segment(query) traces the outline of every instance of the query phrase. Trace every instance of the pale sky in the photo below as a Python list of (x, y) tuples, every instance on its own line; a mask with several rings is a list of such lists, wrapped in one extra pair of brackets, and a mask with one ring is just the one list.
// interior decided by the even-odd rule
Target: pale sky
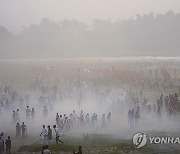
[(177, 13), (180, 13), (180, 0), (0, 0), (0, 26), (5, 26), (9, 30), (18, 33), (22, 30), (22, 26), (29, 26), (32, 24), (38, 24), (43, 17), (47, 17), (52, 20), (57, 21), (61, 20), (65, 18), (70, 19), (76, 19), (85, 23), (90, 24), (92, 20), (96, 18), (105, 19), (110, 19), (114, 21), (119, 18), (121, 19), (125, 19), (131, 16), (136, 16), (136, 14), (142, 15), (146, 13), (154, 12), (155, 14), (160, 13), (164, 13), (168, 11), (168, 10), (172, 10)]

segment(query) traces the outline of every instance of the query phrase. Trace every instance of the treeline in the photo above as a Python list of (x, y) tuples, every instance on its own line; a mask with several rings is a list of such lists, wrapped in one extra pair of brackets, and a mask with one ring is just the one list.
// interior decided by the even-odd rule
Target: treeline
[(137, 15), (136, 18), (131, 17), (126, 20), (119, 20), (112, 22), (109, 20), (103, 20), (97, 19), (93, 20), (92, 27), (89, 26), (76, 20), (71, 20), (65, 19), (59, 22), (55, 22), (47, 18), (42, 19), (39, 25), (32, 25), (29, 27), (23, 27), (21, 34), (15, 35), (2, 26), (0, 28), (0, 58), (52, 58), (71, 57), (104, 56), (102, 57), (111, 56), (111, 57), (118, 56), (180, 56), (180, 13), (175, 13), (171, 11), (166, 12), (168, 13), (155, 15), (152, 13), (142, 15), (144, 16)]

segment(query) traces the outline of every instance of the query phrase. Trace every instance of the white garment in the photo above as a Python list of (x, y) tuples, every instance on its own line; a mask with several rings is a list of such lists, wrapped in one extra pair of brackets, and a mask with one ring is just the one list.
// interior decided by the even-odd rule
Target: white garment
[(50, 150), (46, 149), (43, 151), (43, 154), (51, 154)]
[(26, 109), (26, 116), (30, 116), (31, 110), (30, 109)]
[(45, 136), (47, 135), (47, 129), (43, 128), (41, 132), (42, 135)]
[(76, 121), (77, 117), (77, 114), (75, 113), (73, 113), (73, 117)]
[(16, 124), (18, 122), (19, 124), (20, 120), (18, 111), (16, 111), (15, 114), (15, 118)]
[(63, 125), (63, 119), (61, 118), (59, 118), (59, 124), (62, 125)]
[(56, 132), (56, 137), (59, 136), (60, 136), (60, 134), (58, 128), (56, 128), (58, 127), (54, 128), (55, 134)]

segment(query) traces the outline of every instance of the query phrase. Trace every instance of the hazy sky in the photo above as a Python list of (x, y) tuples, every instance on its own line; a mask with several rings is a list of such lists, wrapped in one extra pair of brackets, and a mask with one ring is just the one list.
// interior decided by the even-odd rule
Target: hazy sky
[(56, 21), (62, 20), (63, 18), (74, 19), (90, 24), (93, 18), (95, 18), (116, 20), (117, 18), (124, 19), (137, 14), (142, 14), (151, 12), (158, 13), (164, 13), (171, 9), (178, 14), (180, 11), (180, 0), (0, 0), (0, 25), (7, 27), (9, 31), (14, 31), (16, 34), (22, 30), (22, 26), (28, 26), (33, 23), (38, 24), (43, 17), (47, 17)]

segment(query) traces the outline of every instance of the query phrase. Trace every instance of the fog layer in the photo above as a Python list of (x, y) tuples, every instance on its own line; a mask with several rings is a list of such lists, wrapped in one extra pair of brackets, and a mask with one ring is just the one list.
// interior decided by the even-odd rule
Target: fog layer
[(95, 57), (99, 56), (104, 57), (127, 56), (131, 55), (132, 56), (179, 56), (180, 44), (180, 13), (175, 13), (171, 11), (166, 12), (168, 13), (155, 15), (153, 13), (145, 14), (142, 16), (139, 15), (135, 18), (132, 17), (126, 20), (119, 20), (112, 22), (109, 20), (94, 19), (92, 28), (83, 23), (76, 20), (71, 20), (65, 19), (55, 23), (52, 19), (43, 18), (38, 25), (33, 24), (28, 27), (23, 27), (23, 30), (21, 34), (16, 35), (8, 31), (6, 27), (0, 26), (0, 50), (1, 58), (48, 58), (77, 57)]

